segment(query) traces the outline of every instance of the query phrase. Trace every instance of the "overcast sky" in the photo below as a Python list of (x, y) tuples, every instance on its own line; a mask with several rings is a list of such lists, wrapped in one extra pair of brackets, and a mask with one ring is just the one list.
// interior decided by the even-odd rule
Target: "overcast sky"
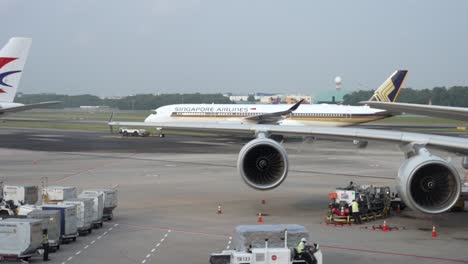
[(0, 0), (0, 42), (5, 43), (11, 36), (31, 36), (33, 43), (19, 90), (25, 93), (49, 92), (71, 94), (89, 93), (104, 96), (144, 93), (200, 92), (204, 93), (221, 92), (245, 93), (259, 91), (270, 92), (313, 94), (325, 89), (334, 89), (334, 76), (342, 76), (344, 90), (374, 89), (397, 68), (410, 69), (405, 87), (430, 88), (438, 86), (468, 85), (468, 1), (461, 0), (441, 1), (417, 1), (411, 0), (377, 1), (246, 0), (56, 0)]

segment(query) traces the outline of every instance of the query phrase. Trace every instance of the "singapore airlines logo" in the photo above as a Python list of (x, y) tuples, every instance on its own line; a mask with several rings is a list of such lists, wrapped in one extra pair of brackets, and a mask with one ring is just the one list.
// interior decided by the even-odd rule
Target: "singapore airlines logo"
[(14, 74), (22, 71), (13, 71), (1, 72), (1, 69), (7, 64), (17, 59), (17, 58), (4, 57), (0, 57), (0, 88), (0, 93), (6, 93), (6, 91), (5, 90), (1, 88), (1, 86), (11, 87), (12, 86), (7, 83), (6, 84), (7, 80), (6, 77), (12, 74)]

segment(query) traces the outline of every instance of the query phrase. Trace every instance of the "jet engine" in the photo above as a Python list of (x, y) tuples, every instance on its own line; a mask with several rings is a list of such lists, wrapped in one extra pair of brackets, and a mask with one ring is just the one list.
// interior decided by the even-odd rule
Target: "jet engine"
[(460, 195), (461, 189), (461, 184), (460, 177), (454, 166), (450, 163), (437, 156), (431, 155), (425, 148), (421, 148), (417, 154), (407, 159), (401, 166), (398, 173), (397, 182), (397, 188), (400, 195), (406, 205), (415, 210), (430, 214), (437, 214), (449, 210), (457, 201)]
[(280, 185), (287, 176), (288, 170), (288, 157), (284, 148), (276, 141), (264, 137), (260, 137), (247, 143), (241, 150), (239, 154), (237, 166), (239, 173), (248, 186), (260, 190), (267, 190), (275, 188)]

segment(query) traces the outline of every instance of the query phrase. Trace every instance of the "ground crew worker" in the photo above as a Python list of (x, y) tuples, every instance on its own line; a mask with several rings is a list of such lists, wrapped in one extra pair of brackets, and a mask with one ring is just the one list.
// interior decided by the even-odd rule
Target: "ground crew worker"
[(359, 210), (359, 205), (357, 201), (355, 200), (353, 200), (351, 206), (352, 211), (352, 215), (354, 219), (356, 224), (361, 224), (361, 218)]
[(49, 253), (49, 246), (48, 235), (48, 231), (49, 230), (45, 229), (43, 231), (43, 239), (42, 243), (44, 252), (43, 255), (43, 261), (48, 261), (49, 259), (48, 255)]
[(296, 246), (297, 255), (298, 253), (297, 258), (299, 259), (303, 259), (306, 263), (311, 264), (312, 264), (313, 261), (311, 255), (310, 257), (310, 252), (305, 252), (305, 247), (306, 249), (307, 242), (306, 238), (302, 238), (297, 247)]

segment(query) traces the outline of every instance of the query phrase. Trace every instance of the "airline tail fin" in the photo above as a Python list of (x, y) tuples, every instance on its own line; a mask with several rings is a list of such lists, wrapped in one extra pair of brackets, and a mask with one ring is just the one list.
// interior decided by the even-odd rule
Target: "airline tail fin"
[(397, 98), (405, 79), (408, 72), (408, 70), (397, 70), (375, 91), (373, 95), (369, 100), (370, 101), (396, 102)]
[(0, 102), (13, 102), (19, 83), (21, 76), (29, 51), (31, 45), (32, 39), (30, 38), (12, 37), (14, 38), (10, 38), (6, 45), (0, 50)]

